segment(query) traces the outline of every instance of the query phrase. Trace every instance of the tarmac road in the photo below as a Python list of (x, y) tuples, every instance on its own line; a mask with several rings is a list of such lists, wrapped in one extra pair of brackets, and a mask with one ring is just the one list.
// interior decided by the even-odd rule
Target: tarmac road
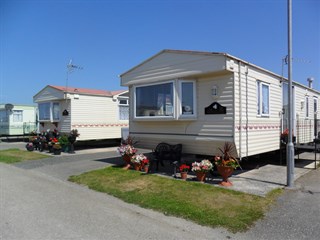
[(4, 164), (0, 164), (1, 188), (1, 201), (0, 240), (37, 240), (46, 240), (85, 239), (90, 240), (115, 239), (130, 239), (134, 240), (149, 239), (223, 239), (225, 235), (224, 230), (206, 228), (181, 219), (166, 216), (156, 212), (140, 208), (134, 205), (127, 204), (113, 197), (90, 190), (85, 187), (55, 178), (43, 173), (33, 170), (27, 170)]
[(111, 148), (107, 151), (91, 153), (87, 151), (74, 155), (68, 155), (40, 160), (20, 163), (14, 165), (0, 164), (0, 240), (7, 240), (19, 239), (24, 240), (32, 240), (39, 239), (44, 240), (85, 239), (89, 240), (118, 239), (243, 239), (288, 239), (292, 240), (307, 239), (318, 239), (320, 226), (320, 170), (315, 170), (309, 172), (295, 182), (296, 189), (286, 189), (284, 194), (279, 198), (277, 203), (270, 209), (265, 218), (259, 221), (248, 232), (233, 234), (221, 228), (211, 229), (183, 220), (125, 203), (111, 196), (90, 190), (85, 187), (67, 181), (68, 176), (81, 173), (85, 169), (89, 170), (106, 166), (115, 162), (115, 149)]
[(320, 168), (316, 170), (312, 170), (297, 180), (293, 189), (286, 189), (283, 195), (278, 199), (277, 204), (273, 206), (267, 214), (265, 218), (257, 222), (253, 228), (244, 234), (237, 234), (236, 239), (257, 239), (274, 240), (278, 239), (285, 240), (298, 240), (303, 239), (314, 240), (319, 239), (320, 233)]

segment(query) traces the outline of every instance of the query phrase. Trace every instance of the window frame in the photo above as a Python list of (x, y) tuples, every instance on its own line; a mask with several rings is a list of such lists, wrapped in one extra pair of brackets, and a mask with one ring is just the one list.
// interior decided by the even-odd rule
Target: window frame
[(305, 109), (305, 118), (308, 119), (310, 118), (310, 108), (309, 110), (310, 105), (309, 101), (309, 97), (307, 94), (305, 97), (305, 107), (304, 105)]
[[(172, 79), (174, 80), (170, 80), (154, 83), (144, 84), (133, 86), (133, 110), (132, 112), (133, 116), (133, 120), (145, 120), (149, 121), (156, 120), (197, 120), (197, 111), (196, 80), (176, 79)], [(137, 89), (141, 87), (154, 86), (167, 84), (172, 83), (172, 95), (173, 93), (172, 100), (172, 116), (137, 116), (137, 108), (136, 104), (137, 96)], [(192, 83), (193, 92), (193, 114), (183, 114), (182, 111), (182, 88), (183, 83)]]
[[(59, 108), (61, 107), (60, 102), (55, 101), (53, 102), (44, 102), (38, 103), (38, 121), (41, 122), (60, 122), (61, 109)], [(40, 105), (43, 104), (49, 104), (49, 119), (40, 119), (41, 114), (40, 113)], [(54, 107), (52, 107), (56, 104), (58, 104), (59, 111), (58, 112), (58, 119), (54, 118), (55, 115), (53, 111), (54, 111)]]
[[(168, 80), (170, 81), (165, 81), (157, 83), (143, 84), (134, 86), (133, 89), (134, 94), (133, 95), (134, 100), (133, 103), (133, 119), (138, 120), (150, 120), (169, 119), (175, 119), (176, 115), (175, 111), (176, 101), (175, 81), (173, 80)], [(172, 116), (137, 116), (137, 105), (136, 107), (137, 101), (137, 89), (143, 87), (154, 86), (168, 84), (168, 83), (172, 84), (172, 92), (173, 96), (172, 97), (173, 105), (172, 103), (173, 108), (173, 112)]]
[(4, 110), (0, 110), (0, 123), (8, 123), (9, 121), (9, 115), (7, 110), (3, 109)]
[[(194, 80), (177, 80), (179, 83), (179, 98), (181, 101), (178, 102), (178, 106), (177, 106), (179, 110), (178, 111), (179, 115), (178, 118), (181, 119), (193, 119), (197, 118), (197, 110), (196, 93), (196, 81)], [(193, 84), (192, 89), (193, 99), (192, 97), (193, 105), (193, 113), (191, 114), (183, 114), (182, 109), (182, 101), (183, 96), (182, 87), (183, 83), (191, 83)]]
[(313, 109), (314, 115), (317, 115), (318, 113), (318, 99), (315, 95), (313, 98)]
[[(257, 116), (262, 117), (269, 117), (270, 115), (270, 84), (262, 81), (258, 80), (256, 84), (257, 90)], [(268, 89), (268, 97), (267, 101), (268, 109), (268, 113), (263, 113), (263, 98), (264, 100), (263, 93), (263, 86), (266, 86)]]
[[(127, 97), (118, 97), (117, 101), (118, 103), (118, 117), (119, 121), (128, 121), (130, 118), (129, 100), (129, 98)], [(128, 109), (128, 119), (121, 119), (121, 116), (120, 109), (124, 107), (127, 107)], [(120, 102), (124, 100), (125, 100), (126, 102), (126, 104)]]
[[(23, 121), (23, 110), (13, 110), (12, 113), (12, 122), (17, 123), (22, 123)], [(16, 121), (17, 116), (19, 118), (18, 120), (20, 121)]]

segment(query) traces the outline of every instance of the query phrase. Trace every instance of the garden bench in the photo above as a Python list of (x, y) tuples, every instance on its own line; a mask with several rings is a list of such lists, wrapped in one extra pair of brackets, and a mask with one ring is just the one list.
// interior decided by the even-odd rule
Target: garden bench
[(182, 148), (182, 144), (180, 144), (172, 145), (164, 142), (160, 142), (153, 151), (152, 154), (152, 159), (150, 169), (155, 162), (157, 166), (156, 167), (157, 172), (159, 169), (159, 162), (163, 167), (164, 165), (164, 161), (169, 161), (171, 165), (172, 163), (174, 166), (174, 174), (176, 173), (176, 169), (178, 162), (179, 164), (181, 160)]

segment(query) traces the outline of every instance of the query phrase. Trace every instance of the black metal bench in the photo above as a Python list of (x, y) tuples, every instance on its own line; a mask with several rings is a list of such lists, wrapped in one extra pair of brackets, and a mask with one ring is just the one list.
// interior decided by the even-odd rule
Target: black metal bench
[(180, 163), (181, 159), (182, 149), (182, 144), (180, 144), (172, 145), (164, 142), (160, 142), (153, 151), (152, 154), (152, 159), (150, 169), (155, 162), (157, 164), (156, 169), (158, 172), (159, 168), (159, 162), (163, 167), (164, 165), (164, 161), (167, 161), (174, 165), (174, 175), (176, 172), (176, 166)]

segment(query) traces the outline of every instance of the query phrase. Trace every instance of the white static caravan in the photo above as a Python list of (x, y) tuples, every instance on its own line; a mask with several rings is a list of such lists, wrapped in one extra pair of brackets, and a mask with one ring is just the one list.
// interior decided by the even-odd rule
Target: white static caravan
[(68, 87), (54, 86), (48, 85), (39, 92), (33, 97), (34, 102), (38, 104), (38, 112), (39, 130), (42, 131), (57, 129), (60, 133), (69, 133), (73, 129), (77, 129), (80, 135), (78, 141), (113, 139), (121, 139), (121, 128), (128, 128), (128, 113), (129, 111), (128, 90), (110, 91)]
[(37, 130), (36, 119), (37, 119), (36, 114), (36, 106), (30, 105), (8, 104), (0, 104), (0, 136), (12, 136), (25, 135)]
[[(226, 141), (235, 144), (237, 157), (241, 158), (276, 150), (280, 148), (280, 134), (286, 127), (285, 116), (287, 112), (286, 99), (283, 100), (283, 92), (287, 87), (286, 80), (280, 76), (248, 62), (224, 53), (170, 50), (164, 50), (119, 76), (121, 80), (121, 85), (129, 87), (130, 103), (129, 134), (144, 148), (154, 149), (158, 143), (163, 142), (174, 144), (181, 143), (183, 147), (183, 152), (204, 155), (211, 155), (220, 154), (218, 147), (222, 147)], [(295, 101), (295, 114), (300, 118), (309, 119), (318, 109), (318, 103), (315, 107), (311, 101), (319, 97), (319, 92), (300, 84), (294, 83)], [(301, 143), (312, 141), (314, 133), (310, 131), (304, 138), (300, 137), (296, 128), (297, 141)], [(309, 112), (309, 116), (304, 115), (307, 108)], [(309, 98), (308, 107), (306, 104)]]

